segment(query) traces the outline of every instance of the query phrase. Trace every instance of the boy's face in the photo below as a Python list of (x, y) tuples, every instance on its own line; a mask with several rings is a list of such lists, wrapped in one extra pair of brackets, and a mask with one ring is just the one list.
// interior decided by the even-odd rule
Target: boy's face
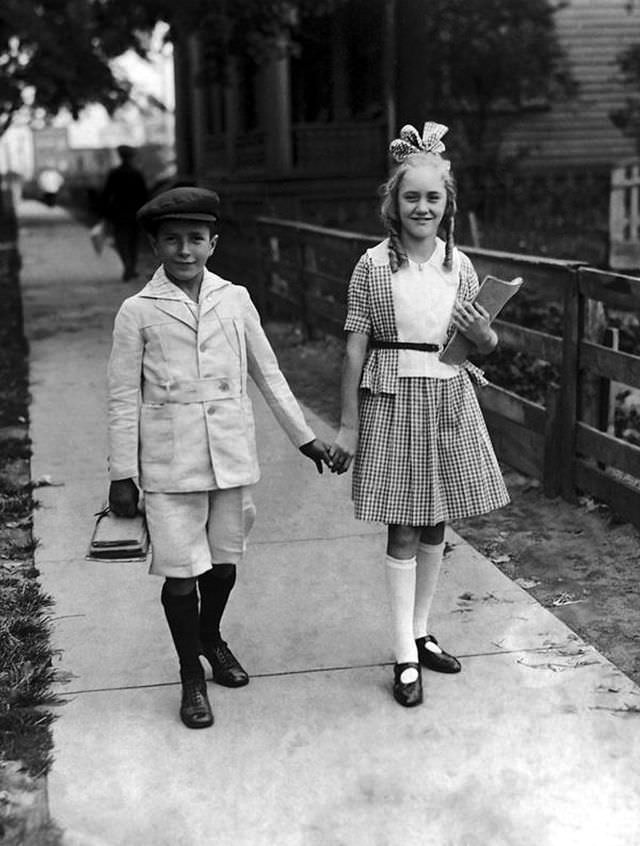
[(163, 221), (159, 225), (155, 236), (151, 239), (154, 252), (162, 262), (169, 277), (179, 284), (188, 284), (195, 280), (202, 272), (208, 259), (214, 251), (218, 235), (212, 236), (209, 224), (201, 221), (176, 219)]

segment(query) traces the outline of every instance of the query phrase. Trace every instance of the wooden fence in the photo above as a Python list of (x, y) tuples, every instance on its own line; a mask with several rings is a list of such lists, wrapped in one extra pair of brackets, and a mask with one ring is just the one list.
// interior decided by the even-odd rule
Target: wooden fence
[[(602, 331), (602, 312), (640, 312), (640, 279), (601, 271), (573, 262), (504, 253), (464, 247), (481, 277), (489, 273), (505, 278), (524, 276), (526, 295), (534, 301), (554, 304), (562, 313), (562, 329), (555, 334), (534, 330), (502, 318), (495, 323), (501, 346), (550, 363), (558, 374), (557, 380), (548, 386), (545, 404), (533, 402), (495, 384), (479, 390), (479, 398), (499, 457), (516, 469), (542, 481), (545, 493), (575, 501), (580, 492), (607, 503), (620, 517), (640, 527), (640, 448), (612, 435), (607, 406), (613, 383), (640, 390), (640, 356), (614, 350)], [(379, 237), (335, 230), (298, 222), (262, 217), (257, 219), (255, 251), (245, 241), (236, 252), (234, 261), (245, 264), (254, 296), (263, 315), (276, 315), (301, 322), (310, 337), (320, 330), (341, 336), (346, 306), (347, 281), (354, 263), (364, 250), (378, 241)]]

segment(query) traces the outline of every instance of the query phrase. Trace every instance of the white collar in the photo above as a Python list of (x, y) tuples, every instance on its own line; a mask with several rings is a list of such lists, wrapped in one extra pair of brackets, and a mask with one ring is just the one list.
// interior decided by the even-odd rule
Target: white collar
[[(177, 285), (172, 282), (167, 276), (162, 264), (155, 272), (150, 280), (137, 295), (149, 298), (193, 302), (189, 296)], [(200, 291), (200, 300), (214, 290), (230, 285), (229, 281), (223, 279), (205, 268), (203, 274), (203, 278)]]
[[(458, 270), (459, 266), (458, 249), (454, 247), (452, 267), (451, 271), (447, 271), (443, 266), (445, 251), (445, 242), (437, 236), (435, 248), (429, 259), (421, 264), (428, 264), (432, 266), (441, 273), (448, 274)], [(381, 242), (367, 250), (367, 254), (375, 266), (384, 266), (389, 264), (389, 257), (388, 253), (389, 243), (389, 239), (387, 238)], [(411, 262), (415, 265), (417, 262)]]

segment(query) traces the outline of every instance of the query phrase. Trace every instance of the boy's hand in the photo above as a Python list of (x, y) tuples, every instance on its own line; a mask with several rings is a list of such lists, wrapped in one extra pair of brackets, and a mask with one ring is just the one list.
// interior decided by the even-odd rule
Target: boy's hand
[(137, 512), (139, 497), (139, 491), (133, 479), (124, 479), (111, 482), (109, 490), (109, 506), (115, 515), (125, 517), (134, 517)]
[(323, 463), (332, 469), (332, 463), (329, 454), (327, 446), (324, 442), (316, 438), (312, 441), (303, 445), (299, 448), (302, 454), (314, 461), (318, 471), (321, 475), (323, 472)]
[(358, 436), (356, 429), (349, 428), (342, 426), (329, 450), (329, 454), (332, 461), (332, 471), (341, 474), (348, 470), (356, 452)]

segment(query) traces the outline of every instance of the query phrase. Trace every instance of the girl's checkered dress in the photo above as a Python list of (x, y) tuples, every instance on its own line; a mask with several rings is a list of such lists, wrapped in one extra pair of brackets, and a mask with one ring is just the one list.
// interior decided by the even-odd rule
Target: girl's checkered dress
[(424, 526), (484, 513), (505, 505), (509, 499), (471, 381), (465, 370), (452, 379), (414, 378), (399, 379), (398, 392), (393, 395), (362, 391), (360, 415), (360, 439), (354, 467), (353, 488), (355, 515), (358, 519), (403, 525)]
[[(475, 393), (471, 378), (486, 384), (478, 369), (467, 363), (451, 379), (429, 376), (398, 376), (398, 351), (373, 349), (369, 352), (361, 382), (359, 440), (353, 471), (353, 497), (356, 518), (388, 524), (426, 526), (484, 513), (508, 504), (509, 498)], [(386, 241), (364, 254), (356, 266), (349, 287), (349, 303), (345, 330), (368, 334), (378, 340), (397, 341), (398, 337)], [(456, 297), (458, 302), (472, 299), (478, 289), (478, 279), (468, 257), (456, 250), (459, 279)]]

